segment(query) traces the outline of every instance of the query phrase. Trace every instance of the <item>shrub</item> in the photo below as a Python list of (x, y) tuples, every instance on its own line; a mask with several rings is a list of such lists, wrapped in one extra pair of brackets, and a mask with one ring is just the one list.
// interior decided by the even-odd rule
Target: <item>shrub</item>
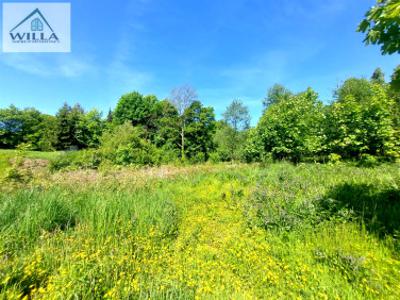
[(373, 167), (377, 165), (378, 165), (378, 159), (375, 157), (371, 155), (367, 154), (362, 154), (360, 157), (360, 159), (358, 165), (364, 167)]
[(196, 164), (197, 163), (201, 163), (205, 162), (205, 154), (203, 152), (199, 152), (197, 153), (189, 159), (190, 163)]
[(256, 191), (251, 198), (247, 207), (246, 212), (248, 219), (252, 222), (256, 221), (255, 225), (263, 227), (268, 230), (275, 230), (280, 232), (293, 230), (306, 223), (314, 222), (317, 217), (315, 204), (311, 201), (302, 201), (300, 202), (296, 201), (295, 197), (281, 197), (274, 193), (269, 192), (261, 188)]
[(90, 150), (73, 151), (69, 151), (62, 154), (50, 161), (49, 167), (51, 171), (55, 171), (63, 169), (97, 169), (99, 166), (102, 160), (100, 152), (98, 150), (88, 149)]
[(104, 159), (108, 160), (117, 165), (158, 165), (161, 159), (161, 154), (159, 150), (147, 140), (143, 138), (144, 134), (140, 128), (134, 127), (128, 122), (116, 127), (112, 130), (104, 133), (101, 139), (101, 145), (99, 149), (101, 155)]
[(336, 164), (340, 162), (342, 158), (341, 155), (334, 153), (332, 153), (328, 155), (328, 162), (332, 164)]
[(32, 180), (33, 175), (30, 169), (26, 168), (24, 168), (24, 163), (23, 152), (21, 151), (10, 161), (12, 162), (10, 167), (6, 170), (5, 180), (8, 181), (18, 183), (26, 183)]
[(164, 148), (158, 149), (159, 155), (159, 159), (160, 163), (165, 164), (171, 163), (175, 164), (179, 164), (181, 162), (180, 157), (179, 159), (180, 154), (179, 150), (175, 149), (170, 149), (166, 147), (162, 147)]

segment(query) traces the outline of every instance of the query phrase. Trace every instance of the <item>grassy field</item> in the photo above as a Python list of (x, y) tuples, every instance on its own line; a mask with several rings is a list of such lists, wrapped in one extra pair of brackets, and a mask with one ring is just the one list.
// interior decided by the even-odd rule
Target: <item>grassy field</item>
[(104, 172), (80, 171), (51, 174), (25, 187), (19, 186), (0, 195), (0, 298), (9, 299), (262, 299), (400, 299), (400, 270), (398, 233), (400, 228), (400, 176), (399, 165), (384, 165), (373, 168), (359, 168), (344, 164), (332, 165), (302, 164), (295, 166), (283, 163), (264, 166), (250, 165), (207, 165), (188, 167), (166, 167), (138, 170), (124, 170)]

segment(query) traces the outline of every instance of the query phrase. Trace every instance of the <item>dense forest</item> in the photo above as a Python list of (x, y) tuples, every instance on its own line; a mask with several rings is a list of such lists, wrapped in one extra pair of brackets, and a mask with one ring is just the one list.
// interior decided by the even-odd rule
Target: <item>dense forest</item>
[(14, 106), (0, 110), (0, 147), (7, 149), (24, 149), (45, 151), (62, 150), (86, 150), (75, 153), (71, 151), (59, 161), (59, 167), (71, 165), (97, 168), (103, 161), (118, 165), (152, 165), (179, 162), (197, 163), (207, 161), (237, 161), (252, 162), (281, 159), (297, 162), (306, 160), (323, 161), (335, 161), (343, 159), (380, 160), (391, 161), (399, 158), (400, 140), (400, 65), (394, 72), (389, 83), (385, 83), (385, 77), (380, 68), (376, 69), (370, 78), (349, 78), (334, 91), (332, 103), (321, 102), (316, 92), (309, 88), (303, 92), (294, 93), (278, 83), (270, 88), (263, 102), (264, 111), (256, 127), (251, 127), (249, 110), (241, 100), (235, 100), (227, 107), (222, 120), (217, 120), (213, 108), (204, 106), (200, 101), (194, 88), (187, 85), (175, 88), (168, 99), (160, 100), (154, 95), (144, 96), (136, 91), (121, 96), (115, 108), (104, 117), (98, 110), (85, 111), (80, 104), (70, 105), (66, 103), (60, 108), (55, 116), (44, 114), (33, 108), (20, 109)]

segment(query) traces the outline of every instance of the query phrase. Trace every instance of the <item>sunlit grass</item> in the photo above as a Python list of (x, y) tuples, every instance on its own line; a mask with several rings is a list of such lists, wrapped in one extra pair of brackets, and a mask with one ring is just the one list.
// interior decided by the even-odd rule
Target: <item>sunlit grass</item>
[[(0, 195), (0, 298), (13, 299), (28, 297), (35, 299), (149, 299), (252, 299), (257, 298), (280, 299), (284, 298), (329, 299), (396, 299), (400, 297), (400, 263), (398, 259), (399, 249), (395, 232), (386, 233), (385, 221), (371, 220), (370, 214), (360, 214), (352, 203), (339, 211), (325, 208), (326, 201), (345, 183), (352, 185), (369, 185), (375, 200), (382, 200), (386, 191), (392, 191), (393, 198), (386, 208), (393, 211), (398, 203), (400, 177), (398, 165), (385, 165), (374, 168), (358, 168), (344, 164), (334, 166), (305, 164), (296, 166), (282, 163), (263, 167), (239, 165), (234, 167), (222, 166), (173, 172), (174, 176), (158, 176), (156, 172), (130, 172), (124, 177), (96, 177), (89, 183), (76, 178), (74, 183), (58, 184), (58, 187), (45, 184), (27, 188)], [(396, 223), (389, 223), (397, 231)], [(370, 223), (383, 225), (378, 228)], [(335, 200), (348, 201), (344, 197)]]

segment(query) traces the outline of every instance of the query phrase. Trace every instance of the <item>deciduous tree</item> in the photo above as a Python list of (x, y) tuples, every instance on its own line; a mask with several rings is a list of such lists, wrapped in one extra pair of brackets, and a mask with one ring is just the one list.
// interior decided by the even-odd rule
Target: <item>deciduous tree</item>
[(377, 0), (377, 4), (368, 10), (363, 21), (359, 24), (358, 31), (367, 34), (364, 40), (365, 44), (376, 44), (381, 45), (381, 50), (382, 54), (391, 54), (396, 52), (400, 53), (400, 1), (396, 0)]
[(186, 111), (198, 98), (197, 93), (194, 88), (188, 85), (183, 86), (179, 87), (173, 89), (170, 96), (170, 102), (174, 105), (178, 112), (179, 120), (179, 128), (181, 156), (181, 160), (185, 160), (185, 148), (187, 117)]

